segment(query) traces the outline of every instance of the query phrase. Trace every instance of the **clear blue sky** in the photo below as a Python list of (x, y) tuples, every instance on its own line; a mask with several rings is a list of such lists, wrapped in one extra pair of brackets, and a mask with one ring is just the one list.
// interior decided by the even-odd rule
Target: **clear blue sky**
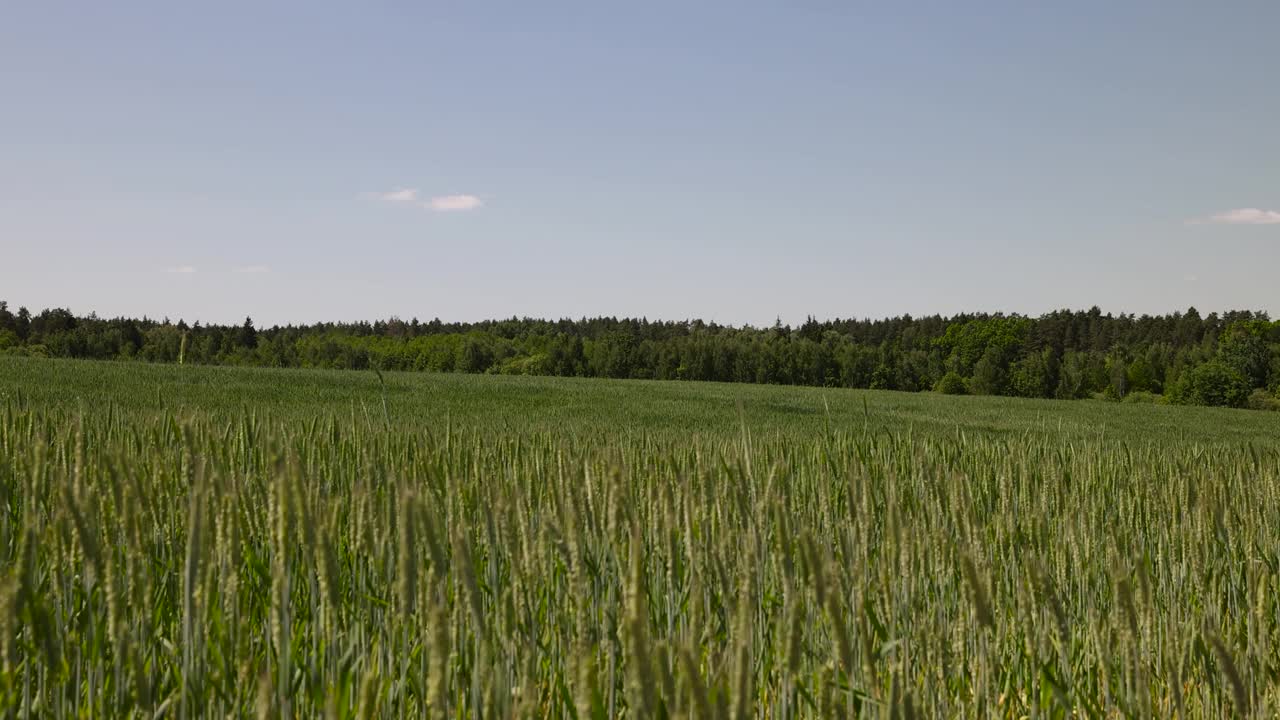
[(1097, 304), (1114, 313), (1280, 307), (1280, 2), (1254, 1), (900, 2), (525, 2), (511, 3), (55, 2), (9, 2), (0, 7), (0, 297), (15, 305), (228, 322), (251, 314), (262, 324), (338, 319), (623, 315), (757, 324), (829, 317), (995, 311), (1032, 313)]

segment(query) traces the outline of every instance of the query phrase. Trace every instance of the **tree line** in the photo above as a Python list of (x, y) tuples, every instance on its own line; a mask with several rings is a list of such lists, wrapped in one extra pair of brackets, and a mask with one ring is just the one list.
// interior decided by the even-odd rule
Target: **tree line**
[(512, 374), (762, 383), (1068, 399), (1087, 398), (1277, 409), (1280, 403), (1280, 324), (1264, 312), (1238, 311), (1201, 315), (1195, 308), (1164, 315), (1104, 314), (1097, 306), (1086, 311), (1059, 310), (1036, 317), (1000, 314), (820, 320), (811, 317), (798, 326), (734, 327), (700, 321), (667, 321), (609, 317), (551, 320), (516, 318), (469, 323), (391, 319), (371, 322), (256, 327), (249, 317), (241, 325), (207, 325), (180, 321), (74, 315), (69, 309), (51, 308), (35, 314), (0, 301), (0, 354), (201, 364)]

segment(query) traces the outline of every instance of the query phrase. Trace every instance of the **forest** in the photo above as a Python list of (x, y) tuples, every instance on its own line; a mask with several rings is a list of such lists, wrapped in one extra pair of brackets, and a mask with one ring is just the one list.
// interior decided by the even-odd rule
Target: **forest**
[(671, 321), (606, 317), (552, 320), (517, 318), (470, 323), (392, 319), (368, 322), (257, 327), (249, 317), (241, 325), (188, 325), (185, 321), (78, 316), (68, 309), (54, 308), (35, 313), (0, 302), (0, 354), (215, 365), (539, 375), (800, 385), (1066, 399), (1095, 398), (1122, 401), (1280, 409), (1280, 324), (1261, 311), (1233, 311), (1203, 315), (1195, 309), (1156, 316), (1061, 310), (1034, 317), (1000, 314), (820, 320), (810, 317), (800, 326), (734, 327), (699, 320)]

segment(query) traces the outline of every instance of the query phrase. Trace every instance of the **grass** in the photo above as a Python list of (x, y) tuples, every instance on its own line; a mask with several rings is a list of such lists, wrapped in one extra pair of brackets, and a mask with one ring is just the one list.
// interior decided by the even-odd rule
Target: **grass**
[(713, 384), (213, 368), (0, 358), (0, 704), (7, 716), (650, 717), (1114, 717), (1273, 717), (1280, 705), (1280, 417), (1269, 413), (1079, 401), (1063, 402)]
[[(500, 426), (523, 433), (551, 432), (574, 437), (644, 432), (665, 437), (699, 434), (709, 436), (738, 435), (740, 428), (739, 403), (752, 432), (809, 441), (829, 427), (885, 432), (962, 433), (972, 436), (1012, 436), (1049, 434), (1060, 439), (1099, 438), (1109, 434), (1130, 442), (1169, 442), (1201, 444), (1280, 443), (1280, 417), (1215, 408), (1131, 405), (1097, 401), (1063, 401), (938, 395), (878, 391), (706, 383), (385, 372), (388, 414), (399, 428), (440, 427), (448, 417), (467, 429)], [(381, 421), (383, 388), (373, 372), (202, 367), (68, 360), (53, 361), (0, 356), (0, 401), (20, 394), (35, 408), (72, 411), (92, 407), (148, 418), (164, 412), (225, 422), (249, 413), (285, 421), (326, 415), (366, 423), (366, 417)]]

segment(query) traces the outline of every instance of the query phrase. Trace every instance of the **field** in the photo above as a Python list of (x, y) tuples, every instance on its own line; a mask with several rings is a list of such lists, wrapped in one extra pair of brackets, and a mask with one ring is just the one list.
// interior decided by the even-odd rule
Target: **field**
[(742, 385), (221, 368), (0, 358), (0, 708), (10, 717), (836, 717), (1276, 717), (1280, 709), (1280, 419), (1273, 413), (1075, 401), (1062, 402)]

